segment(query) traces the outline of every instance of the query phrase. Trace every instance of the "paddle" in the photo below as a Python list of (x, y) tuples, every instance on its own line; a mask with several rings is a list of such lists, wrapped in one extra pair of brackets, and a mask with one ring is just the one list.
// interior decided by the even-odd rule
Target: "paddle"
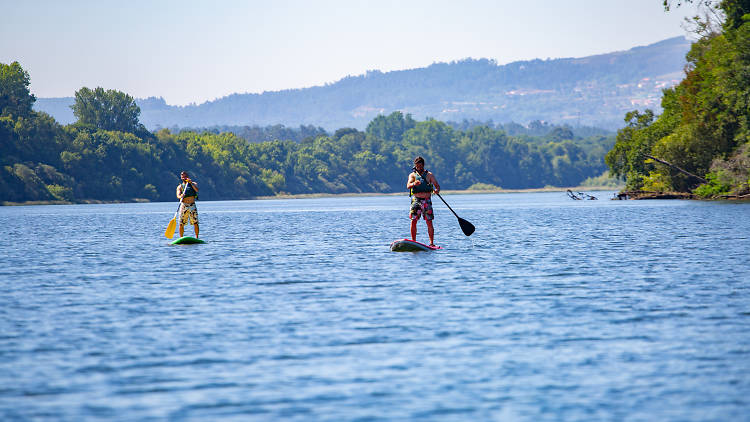
[(459, 217), (456, 213), (447, 203), (439, 193), (435, 193), (444, 203), (448, 208), (456, 217), (463, 232), (466, 236), (470, 236), (475, 230), (474, 225), (467, 221)]
[(178, 215), (182, 202), (180, 202), (179, 206), (178, 204), (178, 209), (173, 218), (169, 222), (164, 234), (166, 238), (172, 239), (175, 233), (176, 223), (176, 219)]

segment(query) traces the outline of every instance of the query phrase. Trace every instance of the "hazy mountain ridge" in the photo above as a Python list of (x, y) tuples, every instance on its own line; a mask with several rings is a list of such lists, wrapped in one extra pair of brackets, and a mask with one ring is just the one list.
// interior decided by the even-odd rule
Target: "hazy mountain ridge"
[[(674, 85), (682, 78), (686, 55), (691, 43), (683, 37), (674, 37), (657, 43), (628, 50), (579, 58), (520, 61), (502, 65), (487, 59), (468, 59), (447, 63), (436, 63), (424, 68), (386, 72), (370, 71), (363, 75), (346, 77), (332, 84), (307, 88), (250, 94), (234, 94), (198, 105), (170, 106), (161, 98), (138, 99), (142, 123), (151, 130), (160, 127), (195, 127), (221, 125), (316, 125), (332, 130), (344, 127), (364, 128), (375, 116), (398, 110), (410, 113), (417, 119), (431, 117), (445, 121), (458, 121), (468, 119), (526, 123), (537, 120), (576, 125), (594, 125), (612, 129), (622, 126), (624, 114), (633, 109), (658, 108), (662, 89)], [(69, 123), (75, 120), (68, 106), (73, 103), (73, 98), (38, 98), (35, 108), (49, 113), (62, 123)]]

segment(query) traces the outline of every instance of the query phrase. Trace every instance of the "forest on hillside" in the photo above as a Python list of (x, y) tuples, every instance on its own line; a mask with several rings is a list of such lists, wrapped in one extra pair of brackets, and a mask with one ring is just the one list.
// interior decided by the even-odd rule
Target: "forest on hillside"
[[(662, 88), (674, 85), (682, 78), (685, 56), (690, 44), (684, 37), (676, 37), (653, 44), (624, 51), (578, 58), (537, 59), (500, 64), (494, 60), (469, 58), (448, 63), (436, 63), (423, 68), (383, 72), (374, 70), (362, 75), (350, 76), (323, 86), (258, 93), (237, 93), (200, 104), (180, 106), (168, 105), (164, 99), (154, 97), (136, 100), (142, 112), (141, 121), (148, 129), (195, 127), (246, 125), (264, 126), (281, 124), (289, 126), (306, 125), (320, 126), (331, 132), (342, 127), (352, 127), (364, 130), (372, 119), (398, 110), (423, 121), (429, 117), (442, 121), (491, 120), (501, 123), (514, 122), (526, 123), (537, 120), (572, 126), (586, 125), (602, 127), (615, 131), (623, 126), (623, 115), (632, 109), (658, 108)], [(46, 111), (62, 123), (72, 123), (76, 120), (70, 111), (74, 98), (41, 99), (35, 108), (39, 111)]]
[(139, 120), (140, 110), (132, 97), (120, 91), (83, 88), (76, 92), (73, 108), (77, 121), (63, 126), (46, 113), (32, 110), (35, 98), (29, 91), (29, 75), (18, 62), (0, 65), (0, 202), (47, 201), (173, 201), (179, 170), (188, 170), (201, 185), (201, 200), (242, 199), (278, 194), (380, 192), (405, 192), (405, 182), (415, 155), (425, 156), (428, 168), (437, 175), (444, 189), (465, 189), (470, 187), (537, 188), (548, 186), (576, 186), (588, 178), (600, 176), (607, 169), (602, 158), (614, 143), (614, 136), (593, 128), (579, 129), (587, 136), (577, 136), (570, 127), (546, 125), (540, 122), (525, 128), (519, 125), (500, 126), (467, 121), (451, 124), (432, 119), (418, 121), (400, 112), (374, 117), (363, 131), (352, 128), (341, 128), (330, 134), (319, 128), (304, 125), (297, 129), (278, 127), (243, 127), (172, 131), (165, 129), (149, 132)]
[[(629, 112), (626, 116), (627, 126), (618, 132), (616, 146), (606, 155), (606, 161), (613, 174), (626, 177), (628, 191), (693, 193), (705, 198), (739, 197), (750, 198), (750, 0), (725, 0), (721, 1), (699, 0), (707, 13), (702, 17), (696, 17), (694, 31), (700, 37), (692, 46), (687, 56), (688, 64), (686, 76), (677, 86), (665, 90), (661, 102), (663, 113), (658, 116), (651, 110)], [(665, 8), (680, 6), (680, 1), (675, 5), (665, 0)]]
[[(404, 181), (415, 155), (423, 155), (445, 189), (487, 188), (500, 187), (509, 189), (575, 186), (593, 178), (599, 180), (608, 168), (614, 177), (625, 177), (629, 192), (689, 192), (704, 198), (750, 197), (750, 0), (695, 0), (719, 17), (693, 20), (699, 36), (687, 55), (686, 77), (674, 87), (663, 89), (660, 116), (652, 109), (624, 113), (626, 126), (614, 136), (594, 128), (548, 125), (537, 121), (527, 126), (493, 123), (491, 119), (471, 118), (456, 122), (425, 118), (420, 120), (400, 111), (373, 116), (363, 130), (343, 126), (333, 132), (304, 122), (296, 129), (281, 125), (257, 126), (202, 125), (199, 121), (181, 128), (148, 130), (140, 120), (141, 109), (133, 98), (120, 91), (83, 88), (76, 92), (72, 108), (77, 121), (63, 126), (47, 113), (33, 110), (36, 99), (29, 91), (29, 76), (19, 63), (0, 64), (0, 202), (52, 201), (81, 202), (90, 201), (173, 201), (178, 171), (187, 169), (201, 185), (201, 199), (242, 199), (268, 195), (311, 193), (405, 192)], [(466, 62), (479, 70), (487, 64)]]

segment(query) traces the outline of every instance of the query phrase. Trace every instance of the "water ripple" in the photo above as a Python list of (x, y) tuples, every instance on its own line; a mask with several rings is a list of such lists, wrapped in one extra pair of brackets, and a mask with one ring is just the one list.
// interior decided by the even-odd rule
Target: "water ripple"
[[(305, 200), (209, 202), (201, 204), (202, 233), (208, 244), (174, 248), (161, 235), (175, 204), (129, 204), (28, 207), (0, 207), (0, 222), (10, 237), (0, 245), (0, 411), (0, 420), (325, 420), (346, 421), (411, 420), (746, 420), (750, 410), (750, 269), (747, 259), (750, 205), (683, 201), (571, 201), (562, 193), (455, 195), (449, 200), (456, 211), (479, 228), (469, 239), (463, 235), (453, 215), (436, 203), (436, 240), (446, 248), (435, 253), (390, 253), (389, 241), (408, 236), (407, 197), (324, 198)], [(57, 236), (47, 236), (48, 227), (56, 227)]]

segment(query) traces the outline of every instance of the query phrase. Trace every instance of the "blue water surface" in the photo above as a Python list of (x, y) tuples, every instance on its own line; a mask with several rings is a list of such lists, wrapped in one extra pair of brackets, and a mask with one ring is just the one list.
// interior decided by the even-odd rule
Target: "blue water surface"
[[(599, 201), (573, 201), (561, 192), (443, 196), (460, 216), (477, 226), (475, 234), (465, 237), (451, 211), (435, 198), (437, 252), (393, 253), (387, 248), (392, 240), (409, 236), (407, 196), (200, 202), (201, 237), (207, 244), (171, 246), (163, 234), (176, 203), (0, 207), (0, 288), (0, 420), (340, 421), (467, 421), (471, 420), (574, 421), (750, 421), (750, 203), (683, 201), (610, 201), (613, 192), (598, 192)], [(418, 240), (427, 242), (425, 224), (420, 222)]]

